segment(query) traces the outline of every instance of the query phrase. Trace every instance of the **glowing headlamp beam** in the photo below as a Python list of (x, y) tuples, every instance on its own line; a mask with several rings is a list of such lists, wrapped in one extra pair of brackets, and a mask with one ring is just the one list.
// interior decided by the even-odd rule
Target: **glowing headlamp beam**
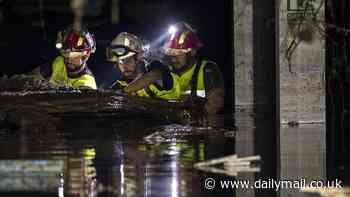
[(61, 49), (63, 47), (62, 43), (56, 43), (56, 47), (57, 49)]
[(171, 34), (175, 34), (177, 30), (176, 26), (172, 25), (171, 25), (168, 30), (168, 33)]
[(150, 44), (145, 45), (143, 48), (146, 52), (147, 51), (150, 49)]

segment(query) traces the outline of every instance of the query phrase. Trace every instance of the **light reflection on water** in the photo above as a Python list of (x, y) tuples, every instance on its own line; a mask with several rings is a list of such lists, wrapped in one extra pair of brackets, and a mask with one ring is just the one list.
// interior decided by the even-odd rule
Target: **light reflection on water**
[[(23, 128), (10, 125), (0, 128), (0, 163), (5, 160), (17, 161), (22, 160), (30, 161), (39, 160), (56, 160), (64, 163), (64, 196), (94, 197), (99, 196), (198, 196), (238, 196), (242, 197), (265, 196), (310, 196), (309, 192), (304, 194), (296, 189), (286, 189), (278, 191), (246, 189), (208, 190), (204, 189), (204, 180), (210, 176), (216, 180), (254, 180), (261, 178), (269, 177), (269, 172), (280, 171), (280, 177), (293, 180), (301, 177), (309, 179), (325, 179), (325, 132), (324, 125), (316, 125), (281, 128), (280, 143), (280, 169), (273, 168), (273, 163), (268, 160), (276, 157), (271, 151), (269, 135), (273, 128), (267, 124), (269, 117), (261, 116), (261, 122), (257, 124), (257, 116), (248, 111), (245, 113), (241, 112), (235, 116), (235, 126), (231, 118), (218, 118), (206, 125), (194, 126), (180, 124), (168, 123), (161, 125), (149, 119), (121, 120), (116, 120), (111, 117), (82, 119), (62, 118), (57, 125), (43, 128), (29, 127), (35, 123)], [(195, 163), (228, 156), (236, 153), (240, 157), (258, 155), (262, 157), (261, 172), (238, 172), (237, 176), (233, 177), (205, 172), (194, 169)], [(28, 170), (20, 170), (21, 176), (7, 173), (8, 179), (18, 186), (16, 190), (27, 191), (35, 191), (44, 190), (57, 195), (58, 190), (50, 188), (40, 188), (32, 183), (43, 183), (48, 180), (43, 175), (37, 176)], [(0, 180), (0, 196), (9, 189), (2, 185)], [(55, 171), (57, 188), (59, 185), (59, 174)], [(7, 170), (0, 169), (0, 173)]]
[[(64, 163), (63, 173), (64, 187), (60, 189), (62, 197), (62, 189), (64, 189), (64, 196), (153, 196), (212, 196), (214, 192), (208, 193), (204, 188), (202, 183), (206, 173), (194, 169), (193, 165), (197, 162), (234, 153), (232, 132), (234, 132), (233, 125), (217, 127), (219, 125), (211, 126), (192, 126), (176, 124), (170, 124), (158, 126), (150, 121), (136, 123), (137, 119), (118, 123), (107, 118), (88, 122), (84, 120), (63, 120), (51, 130), (42, 130), (29, 127), (17, 129), (9, 128), (1, 129), (0, 136), (1, 141), (0, 146), (1, 163), (4, 159), (14, 162), (26, 161), (30, 163), (36, 159), (40, 159), (49, 161), (54, 160)], [(8, 175), (13, 184), (17, 184), (17, 189), (9, 189), (0, 183), (0, 192), (43, 192), (59, 194), (60, 172), (55, 172), (56, 188), (42, 188), (25, 184), (30, 182), (39, 184), (46, 181), (43, 175), (34, 176), (32, 171), (28, 170), (28, 166), (36, 166), (32, 163), (27, 166), (27, 171), (23, 168), (20, 176), (14, 175)], [(226, 131), (231, 133), (230, 137), (225, 136)], [(6, 169), (0, 170), (5, 173)]]

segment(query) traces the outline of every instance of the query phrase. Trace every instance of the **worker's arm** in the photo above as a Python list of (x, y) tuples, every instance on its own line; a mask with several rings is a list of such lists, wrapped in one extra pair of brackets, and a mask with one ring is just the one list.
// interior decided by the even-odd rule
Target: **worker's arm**
[(224, 80), (222, 74), (220, 70), (216, 64), (212, 62), (208, 62), (204, 70), (205, 83), (206, 95), (207, 101), (205, 105), (205, 108), (208, 114), (215, 114), (222, 110), (224, 106), (225, 89), (224, 88)]
[(146, 73), (145, 73), (133, 81), (127, 86), (124, 88), (124, 92), (128, 93), (135, 92), (144, 88), (150, 85), (150, 84), (162, 79), (162, 73), (159, 69), (155, 69), (151, 71)]
[(41, 79), (49, 79), (53, 71), (52, 70), (52, 66), (50, 62), (48, 62), (46, 63), (41, 65), (33, 69), (30, 73), (32, 75), (36, 76)]
[(158, 88), (160, 88), (164, 90), (169, 90), (172, 88), (173, 84), (172, 77), (168, 68), (160, 62), (158, 61), (153, 61), (147, 65), (146, 73), (143, 74), (139, 77), (138, 77), (125, 88), (124, 89), (125, 93), (135, 92), (142, 89), (147, 87), (148, 86), (153, 83), (158, 85)]

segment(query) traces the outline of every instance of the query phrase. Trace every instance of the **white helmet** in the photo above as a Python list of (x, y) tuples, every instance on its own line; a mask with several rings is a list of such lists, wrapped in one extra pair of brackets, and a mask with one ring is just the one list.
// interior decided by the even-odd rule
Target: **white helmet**
[(122, 32), (117, 35), (111, 42), (110, 46), (107, 49), (107, 53), (106, 51), (108, 61), (117, 62), (118, 60), (127, 58), (132, 56), (138, 54), (145, 52), (144, 49), (142, 40), (138, 37), (136, 35), (125, 32)]

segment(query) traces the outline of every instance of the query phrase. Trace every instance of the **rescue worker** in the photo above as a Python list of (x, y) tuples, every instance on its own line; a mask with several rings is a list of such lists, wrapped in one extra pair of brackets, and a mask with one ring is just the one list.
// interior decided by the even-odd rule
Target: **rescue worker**
[(95, 52), (96, 46), (95, 40), (92, 34), (85, 29), (78, 31), (74, 30), (72, 27), (68, 27), (65, 31), (58, 32), (56, 47), (59, 51), (60, 55), (55, 58), (52, 63), (46, 64), (34, 69), (33, 73), (39, 75), (44, 78), (49, 80), (49, 83), (60, 85), (64, 85), (75, 88), (80, 88), (97, 89), (95, 79), (92, 73), (87, 66), (87, 62), (91, 54)]
[(122, 32), (113, 39), (110, 46), (107, 49), (107, 60), (115, 63), (121, 74), (121, 79), (116, 81), (112, 86), (113, 89), (119, 89), (126, 93), (143, 97), (152, 97), (164, 99), (179, 99), (180, 90), (175, 75), (171, 74), (167, 66), (163, 65), (160, 61), (152, 60), (147, 60), (145, 57), (146, 49), (145, 45), (141, 39), (135, 35), (127, 32)]
[(223, 108), (224, 102), (224, 82), (222, 74), (216, 63), (206, 60), (199, 59), (198, 52), (202, 45), (195, 31), (188, 23), (181, 22), (173, 26), (173, 30), (170, 34), (169, 38), (167, 39), (163, 48), (165, 55), (169, 56), (171, 60), (171, 72), (178, 74), (181, 91), (182, 96), (188, 95), (193, 100), (202, 100), (197, 98), (200, 97), (205, 98), (205, 108), (207, 113), (214, 114), (218, 112)]

